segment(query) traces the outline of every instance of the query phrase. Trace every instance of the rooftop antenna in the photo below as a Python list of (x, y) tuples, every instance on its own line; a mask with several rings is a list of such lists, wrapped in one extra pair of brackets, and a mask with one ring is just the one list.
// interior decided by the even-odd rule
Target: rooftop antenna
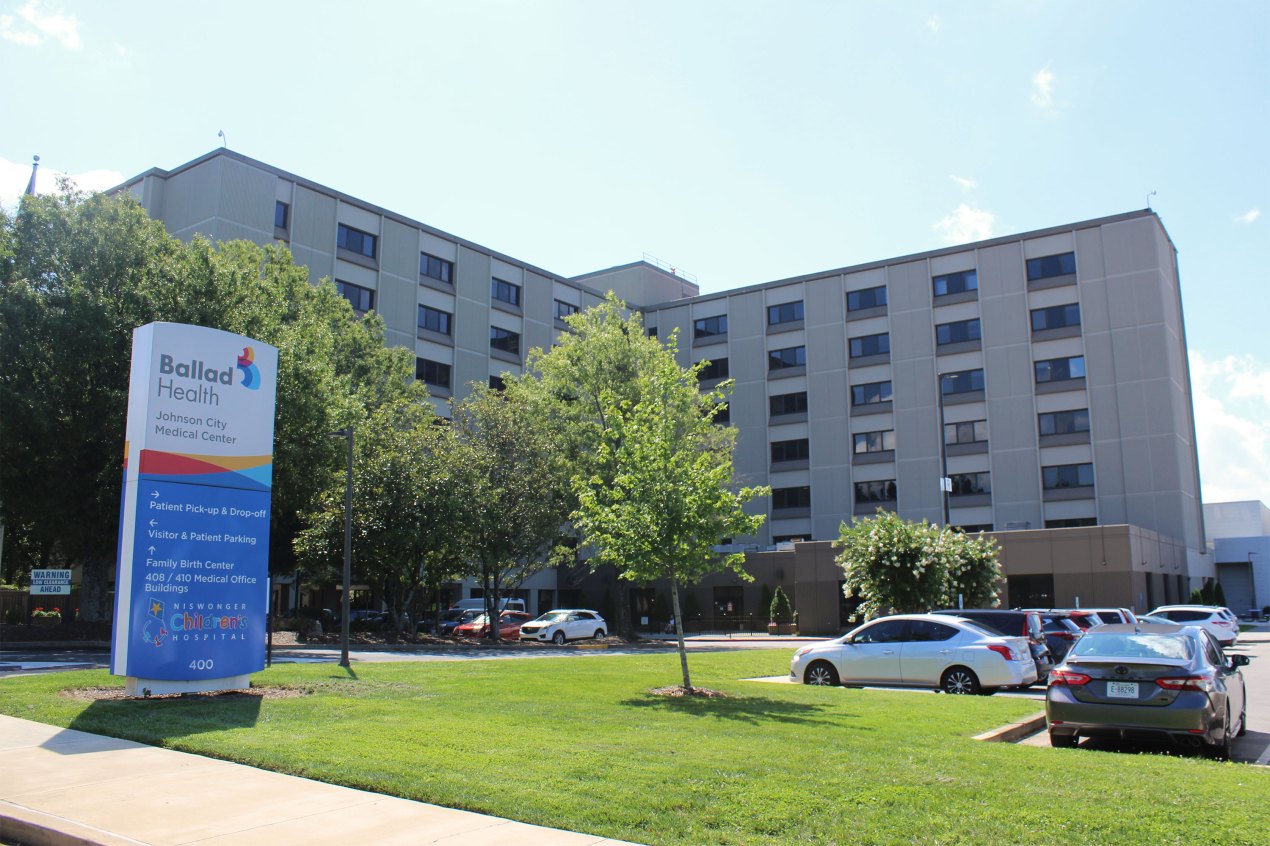
[(36, 194), (36, 175), (41, 157), (34, 155), (31, 175), (24, 195), (32, 196)]
[(1151, 202), (1151, 198), (1157, 194), (1157, 191), (1153, 190), (1147, 194), (1147, 200), (1147, 206), (1146, 206), (1148, 210), (1152, 210)]
[(227, 148), (227, 138), (223, 130), (218, 130), (217, 136), (221, 139), (223, 149), (224, 148)]

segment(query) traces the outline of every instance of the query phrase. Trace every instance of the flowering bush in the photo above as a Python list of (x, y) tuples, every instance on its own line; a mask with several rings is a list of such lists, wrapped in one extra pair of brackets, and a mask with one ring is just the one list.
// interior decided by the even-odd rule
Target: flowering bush
[(55, 619), (60, 620), (62, 615), (60, 610), (56, 608), (46, 610), (41, 607), (36, 607), (32, 613), (32, 617), (38, 619)]
[(1001, 574), (995, 540), (968, 536), (958, 531), (928, 523), (907, 521), (890, 512), (879, 510), (875, 517), (842, 524), (836, 546), (840, 551), (836, 560), (845, 573), (844, 593), (861, 598), (860, 613), (870, 617), (889, 612), (909, 613), (956, 605), (959, 594), (966, 607), (986, 607), (996, 602)]

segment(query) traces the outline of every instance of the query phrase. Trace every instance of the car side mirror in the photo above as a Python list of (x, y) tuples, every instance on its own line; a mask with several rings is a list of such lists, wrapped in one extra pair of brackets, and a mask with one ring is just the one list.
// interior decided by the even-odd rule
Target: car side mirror
[(1232, 667), (1239, 667), (1248, 666), (1251, 661), (1251, 657), (1243, 654), (1235, 654), (1228, 657)]

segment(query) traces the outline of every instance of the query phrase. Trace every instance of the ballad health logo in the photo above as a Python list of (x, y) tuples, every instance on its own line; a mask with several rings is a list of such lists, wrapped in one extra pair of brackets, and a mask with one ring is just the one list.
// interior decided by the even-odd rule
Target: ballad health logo
[(237, 360), (237, 366), (243, 373), (241, 383), (243, 387), (253, 390), (258, 390), (261, 382), (258, 368), (254, 363), (254, 350), (249, 346), (243, 349)]

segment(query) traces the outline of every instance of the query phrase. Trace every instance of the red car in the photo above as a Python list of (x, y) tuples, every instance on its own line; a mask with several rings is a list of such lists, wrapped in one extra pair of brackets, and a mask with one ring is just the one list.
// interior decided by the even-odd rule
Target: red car
[[(499, 621), (499, 639), (519, 640), (520, 626), (532, 618), (528, 613), (515, 611), (505, 611), (500, 614)], [(454, 635), (458, 637), (481, 638), (489, 635), (489, 626), (486, 614), (481, 614), (471, 621), (454, 628)]]

